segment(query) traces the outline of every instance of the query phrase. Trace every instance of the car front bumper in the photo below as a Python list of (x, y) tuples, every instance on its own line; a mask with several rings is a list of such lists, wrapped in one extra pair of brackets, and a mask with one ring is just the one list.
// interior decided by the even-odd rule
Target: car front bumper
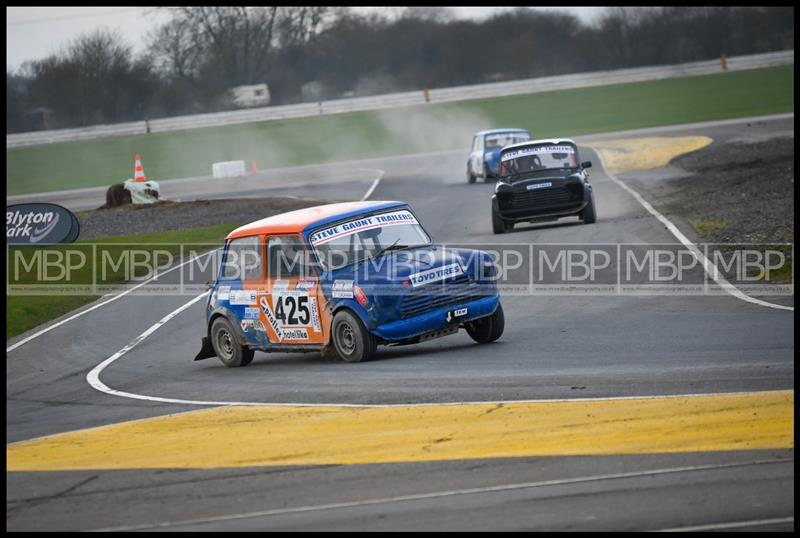
[[(491, 315), (496, 309), (500, 299), (499, 294), (480, 298), (471, 301), (444, 306), (437, 308), (410, 318), (394, 321), (380, 325), (372, 331), (377, 336), (389, 342), (406, 340), (448, 327), (448, 326), (473, 320)], [(467, 307), (467, 315), (450, 322), (447, 321), (447, 313)]]
[(564, 189), (550, 189), (546, 192), (532, 192), (509, 194), (504, 194), (502, 200), (496, 193), (492, 198), (493, 209), (497, 216), (508, 222), (515, 222), (562, 217), (579, 214), (589, 203), (591, 192), (588, 187), (577, 197)]

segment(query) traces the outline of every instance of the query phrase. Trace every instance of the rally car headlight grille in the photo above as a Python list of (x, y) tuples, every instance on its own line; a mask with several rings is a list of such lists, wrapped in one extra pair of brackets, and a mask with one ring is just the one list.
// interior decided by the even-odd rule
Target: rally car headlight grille
[(483, 297), (484, 293), (479, 284), (471, 279), (466, 275), (461, 275), (455, 278), (440, 284), (425, 285), (415, 289), (403, 298), (400, 308), (401, 318), (407, 319), (441, 307), (469, 302)]

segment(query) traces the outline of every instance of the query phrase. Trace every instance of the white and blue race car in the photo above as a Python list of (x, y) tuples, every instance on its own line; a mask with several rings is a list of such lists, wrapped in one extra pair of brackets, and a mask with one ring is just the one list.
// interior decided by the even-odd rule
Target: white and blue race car
[(500, 159), (500, 151), (506, 146), (531, 140), (531, 133), (523, 129), (507, 129), (482, 130), (474, 135), (471, 151), (467, 163), (467, 183), (474, 183), (477, 178), (482, 178), (485, 183), (495, 179), (499, 171)]

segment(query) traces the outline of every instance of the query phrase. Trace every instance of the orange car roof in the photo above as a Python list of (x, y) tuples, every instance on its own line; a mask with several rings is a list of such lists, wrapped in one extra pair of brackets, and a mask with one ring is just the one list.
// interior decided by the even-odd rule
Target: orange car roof
[(334, 222), (342, 218), (355, 217), (362, 213), (378, 210), (407, 205), (403, 202), (393, 201), (369, 201), (365, 202), (348, 202), (323, 205), (305, 208), (268, 217), (242, 226), (230, 232), (226, 238), (227, 240), (254, 235), (281, 233), (300, 233), (309, 228), (329, 222)]

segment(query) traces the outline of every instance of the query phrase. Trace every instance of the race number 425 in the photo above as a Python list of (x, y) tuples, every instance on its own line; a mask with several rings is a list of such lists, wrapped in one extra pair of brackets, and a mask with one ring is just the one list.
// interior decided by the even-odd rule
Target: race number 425
[(310, 312), (308, 304), (309, 296), (278, 296), (275, 312), (275, 317), (284, 325), (296, 325), (305, 326), (309, 324), (310, 320)]

